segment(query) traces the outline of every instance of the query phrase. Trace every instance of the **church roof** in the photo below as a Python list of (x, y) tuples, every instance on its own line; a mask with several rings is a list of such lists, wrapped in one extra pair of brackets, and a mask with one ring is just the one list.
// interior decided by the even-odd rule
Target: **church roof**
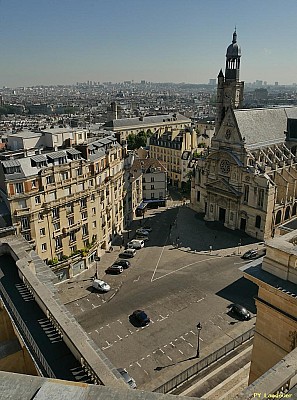
[(245, 143), (247, 147), (259, 147), (261, 144), (266, 145), (270, 143), (281, 142), (286, 140), (287, 122), (288, 118), (297, 119), (297, 107), (281, 107), (279, 108), (254, 109), (234, 110), (234, 113), (241, 136), (245, 139)]

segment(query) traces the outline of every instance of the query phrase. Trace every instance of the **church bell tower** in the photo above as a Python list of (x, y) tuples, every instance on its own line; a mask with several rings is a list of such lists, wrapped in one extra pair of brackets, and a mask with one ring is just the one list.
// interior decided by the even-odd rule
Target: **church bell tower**
[(244, 83), (243, 81), (239, 81), (241, 51), (241, 49), (237, 42), (237, 34), (236, 29), (234, 30), (232, 43), (227, 48), (226, 56), (225, 77), (221, 69), (218, 75), (216, 113), (216, 120), (215, 133), (217, 133), (220, 127), (226, 112), (229, 107), (233, 108), (233, 109), (242, 107)]

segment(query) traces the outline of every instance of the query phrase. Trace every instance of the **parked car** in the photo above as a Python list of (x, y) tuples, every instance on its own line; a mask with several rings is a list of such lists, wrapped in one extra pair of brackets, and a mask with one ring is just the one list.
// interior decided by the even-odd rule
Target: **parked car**
[(121, 374), (125, 381), (131, 388), (136, 389), (137, 387), (135, 380), (128, 374), (127, 370), (122, 368), (119, 368), (117, 369), (120, 374)]
[(123, 267), (120, 265), (114, 264), (112, 265), (107, 268), (105, 272), (108, 273), (112, 273), (119, 274), (123, 272)]
[(129, 248), (132, 249), (142, 249), (140, 248), (144, 247), (144, 240), (137, 240), (135, 239), (128, 242), (127, 246), (128, 250)]
[(98, 279), (94, 279), (92, 283), (92, 287), (96, 289), (97, 290), (104, 292), (108, 292), (110, 289), (110, 285), (103, 281)]
[(141, 234), (147, 236), (149, 235), (149, 231), (143, 228), (140, 228), (136, 230), (136, 234)]
[(141, 326), (145, 326), (149, 324), (150, 323), (150, 319), (146, 313), (142, 310), (135, 310), (132, 314), (132, 318), (134, 318)]
[(131, 265), (131, 263), (127, 260), (123, 260), (119, 259), (121, 260), (116, 260), (114, 264), (122, 266), (125, 269), (129, 268)]
[(232, 313), (237, 317), (242, 320), (247, 320), (251, 319), (251, 313), (244, 307), (238, 304), (233, 304), (230, 308), (230, 312)]
[(242, 258), (245, 259), (250, 259), (257, 258), (258, 256), (258, 251), (253, 249), (249, 250), (242, 255)]
[(136, 252), (136, 250), (132, 248), (129, 248), (123, 251), (123, 252), (119, 254), (119, 257), (124, 258), (131, 258), (135, 256)]
[(141, 234), (137, 234), (135, 239), (138, 240), (143, 240), (145, 242), (149, 240), (149, 237), (145, 235)]

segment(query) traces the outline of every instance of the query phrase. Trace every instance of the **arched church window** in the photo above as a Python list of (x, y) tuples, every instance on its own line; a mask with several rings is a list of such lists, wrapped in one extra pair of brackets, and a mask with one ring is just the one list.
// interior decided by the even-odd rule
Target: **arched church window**
[(288, 220), (290, 216), (290, 206), (287, 206), (285, 213), (285, 215), (284, 220)]
[(256, 228), (260, 228), (261, 226), (261, 216), (256, 216), (255, 226)]
[(278, 225), (281, 221), (281, 210), (279, 210), (276, 215), (275, 224)]
[(297, 205), (297, 203), (294, 203), (292, 210), (292, 216), (295, 215), (296, 215)]

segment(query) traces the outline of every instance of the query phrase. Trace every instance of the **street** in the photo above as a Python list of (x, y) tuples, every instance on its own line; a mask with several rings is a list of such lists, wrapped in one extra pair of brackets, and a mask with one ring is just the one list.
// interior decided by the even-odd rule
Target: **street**
[[(235, 324), (246, 324), (248, 330), (253, 320), (246, 322), (238, 321), (228, 314), (228, 306), (233, 303), (239, 303), (247, 307), (251, 312), (256, 313), (253, 297), (257, 292), (256, 286), (244, 279), (239, 268), (247, 263), (238, 256), (223, 257), (214, 253), (203, 252), (197, 253), (184, 251), (171, 245), (177, 236), (192, 247), (195, 242), (192, 231), (195, 227), (195, 223), (190, 226), (186, 218), (192, 218), (191, 211), (186, 210), (178, 219), (179, 207), (161, 212), (156, 212), (150, 222), (153, 229), (144, 249), (138, 250), (136, 256), (131, 261), (131, 267), (119, 275), (106, 275), (103, 266), (99, 268), (100, 278), (111, 284), (112, 293), (100, 294), (90, 290), (90, 282), (85, 281), (87, 295), (82, 299), (69, 303), (67, 307), (90, 336), (98, 345), (115, 366), (126, 368), (130, 374), (137, 381), (138, 387), (161, 375), (164, 369), (180, 363), (180, 368), (197, 355), (197, 324), (201, 322), (200, 345), (200, 357), (206, 355), (206, 348), (223, 335), (228, 335)], [(129, 316), (135, 309), (143, 309), (151, 319), (151, 324), (142, 328), (134, 327), (129, 320)], [(225, 235), (218, 240), (228, 240)], [(235, 236), (234, 240), (235, 246), (238, 240)], [(210, 240), (205, 236), (204, 241)]]

